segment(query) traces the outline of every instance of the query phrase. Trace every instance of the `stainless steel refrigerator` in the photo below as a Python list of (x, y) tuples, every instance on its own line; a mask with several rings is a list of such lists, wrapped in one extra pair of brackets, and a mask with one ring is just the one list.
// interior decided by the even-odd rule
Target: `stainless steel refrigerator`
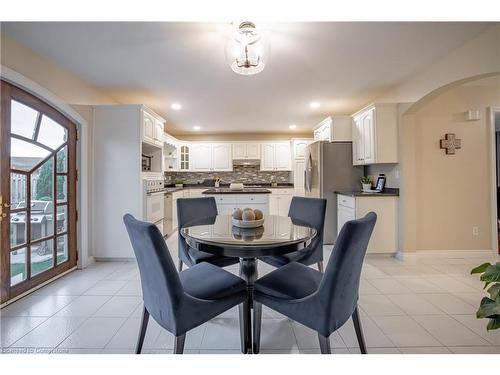
[(321, 141), (312, 143), (306, 148), (305, 158), (305, 176), (304, 180), (305, 196), (310, 197), (323, 198), (327, 199), (327, 205), (324, 232), (324, 244), (333, 244), (337, 236), (337, 199), (334, 191), (347, 191), (360, 190), (360, 179), (363, 175), (363, 167), (357, 167), (353, 166), (352, 155), (352, 142), (328, 142)]

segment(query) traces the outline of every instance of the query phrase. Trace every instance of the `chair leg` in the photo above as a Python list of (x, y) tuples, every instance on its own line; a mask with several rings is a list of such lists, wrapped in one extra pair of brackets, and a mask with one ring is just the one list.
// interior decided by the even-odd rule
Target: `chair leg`
[(143, 309), (143, 314), (142, 316), (140, 330), (137, 342), (135, 354), (139, 354), (141, 353), (144, 340), (146, 332), (149, 319), (149, 315), (150, 315), (146, 308), (145, 306)]
[(361, 353), (363, 354), (367, 354), (367, 351), (363, 333), (359, 315), (358, 307), (356, 307), (352, 315), (352, 317), (356, 334)]
[(317, 264), (319, 272), (324, 273), (323, 261), (319, 261)]
[(177, 336), (175, 337), (174, 344), (174, 354), (183, 354), (185, 340), (186, 334), (182, 334), (184, 335)]
[(253, 303), (253, 352), (254, 354), (258, 354), (260, 350), (260, 340), (261, 328), (262, 308), (262, 304), (254, 300)]
[(241, 352), (246, 355), (249, 351), (251, 346), (250, 332), (251, 328), (250, 319), (251, 318), (248, 313), (249, 307), (248, 309), (249, 302), (246, 300), (238, 306), (239, 312), (240, 337), (241, 343)]
[(181, 259), (179, 259), (178, 262), (178, 271), (181, 272), (183, 267), (183, 263)]
[(329, 337), (322, 336), (320, 333), (318, 333), (318, 337), (320, 346), (321, 354), (331, 354), (331, 349)]

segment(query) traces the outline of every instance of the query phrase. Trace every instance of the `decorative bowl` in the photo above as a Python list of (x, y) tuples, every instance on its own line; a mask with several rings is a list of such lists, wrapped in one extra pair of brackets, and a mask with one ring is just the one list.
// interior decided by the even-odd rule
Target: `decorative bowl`
[(232, 225), (241, 228), (256, 228), (262, 226), (264, 222), (264, 218), (260, 219), (261, 220), (246, 221), (240, 220), (233, 218), (232, 219)]

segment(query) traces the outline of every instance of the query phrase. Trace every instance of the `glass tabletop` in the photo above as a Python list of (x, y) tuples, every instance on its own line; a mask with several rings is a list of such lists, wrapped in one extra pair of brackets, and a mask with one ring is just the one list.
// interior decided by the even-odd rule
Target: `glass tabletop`
[[(262, 226), (255, 228), (240, 228), (232, 224), (232, 215), (218, 215), (218, 216), (199, 219), (188, 223), (181, 231), (181, 235), (186, 239), (190, 246), (202, 244), (228, 249), (233, 248), (257, 250), (262, 248), (269, 249), (283, 247), (290, 247), (291, 252), (296, 244), (296, 251), (306, 246), (316, 234), (316, 230), (307, 226), (307, 224), (288, 217), (272, 215), (264, 215), (264, 222)], [(200, 250), (211, 252), (209, 248), (204, 247)]]

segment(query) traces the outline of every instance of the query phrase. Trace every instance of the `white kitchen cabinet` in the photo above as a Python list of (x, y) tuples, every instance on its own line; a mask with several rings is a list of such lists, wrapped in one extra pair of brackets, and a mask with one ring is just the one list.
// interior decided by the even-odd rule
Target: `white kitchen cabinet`
[(259, 209), (265, 214), (269, 213), (269, 194), (215, 194), (213, 195), (203, 195), (206, 196), (212, 196), (215, 198), (219, 214), (232, 214), (235, 209), (238, 208), (242, 209), (246, 208)]
[(398, 247), (397, 240), (398, 236), (397, 225), (397, 208), (398, 196), (358, 196), (354, 197), (341, 194), (337, 194), (337, 232), (339, 233), (346, 221), (362, 218), (369, 212), (374, 211), (377, 215), (377, 221), (375, 227), (368, 245), (368, 253), (394, 253), (398, 251)]
[(163, 127), (164, 120), (155, 114), (151, 111), (142, 109), (142, 141), (155, 146), (159, 147), (163, 147), (163, 141), (164, 125)]
[(380, 163), (397, 163), (397, 108), (395, 104), (385, 103), (381, 104), (373, 104), (356, 113), (352, 117), (353, 147), (353, 165), (366, 165)]
[(296, 139), (292, 141), (293, 147), (293, 156), (294, 160), (301, 160), (305, 159), (305, 154), (306, 148), (309, 144), (313, 142), (313, 139)]
[(294, 176), (294, 184), (295, 192), (294, 190), (295, 195), (302, 196), (306, 195), (305, 194), (305, 189), (304, 185), (305, 181), (304, 179), (305, 167), (305, 160), (295, 160), (294, 163), (294, 168), (293, 172)]
[(261, 148), (262, 152), (261, 163), (261, 170), (266, 171), (287, 171), (291, 170), (291, 148), (289, 142), (281, 142), (279, 143), (263, 143)]
[(190, 170), (198, 172), (221, 171), (232, 171), (231, 145), (227, 143), (214, 144), (208, 143), (191, 143), (190, 148), (191, 166)]
[(289, 209), (294, 193), (294, 189), (281, 188), (283, 189), (271, 189), (271, 194), (269, 198), (269, 214), (273, 215), (284, 216), (288, 216)]
[(189, 171), (191, 167), (191, 162), (190, 157), (191, 153), (191, 149), (189, 144), (179, 144), (179, 167), (178, 167), (180, 171)]
[(212, 170), (217, 171), (232, 171), (231, 145), (226, 143), (220, 144), (212, 144)]
[(196, 172), (211, 171), (212, 169), (212, 145), (207, 143), (191, 143), (191, 170)]
[(320, 123), (314, 128), (314, 141), (326, 141), (330, 142), (339, 141), (352, 141), (351, 128), (351, 118), (348, 116), (329, 116)]
[(232, 158), (236, 160), (247, 159), (260, 159), (260, 143), (247, 143), (239, 142), (241, 143), (236, 143), (232, 144), (233, 150)]
[(184, 193), (183, 190), (179, 190), (172, 193), (172, 227), (173, 229), (177, 229), (178, 225), (177, 216), (177, 200), (184, 197)]

